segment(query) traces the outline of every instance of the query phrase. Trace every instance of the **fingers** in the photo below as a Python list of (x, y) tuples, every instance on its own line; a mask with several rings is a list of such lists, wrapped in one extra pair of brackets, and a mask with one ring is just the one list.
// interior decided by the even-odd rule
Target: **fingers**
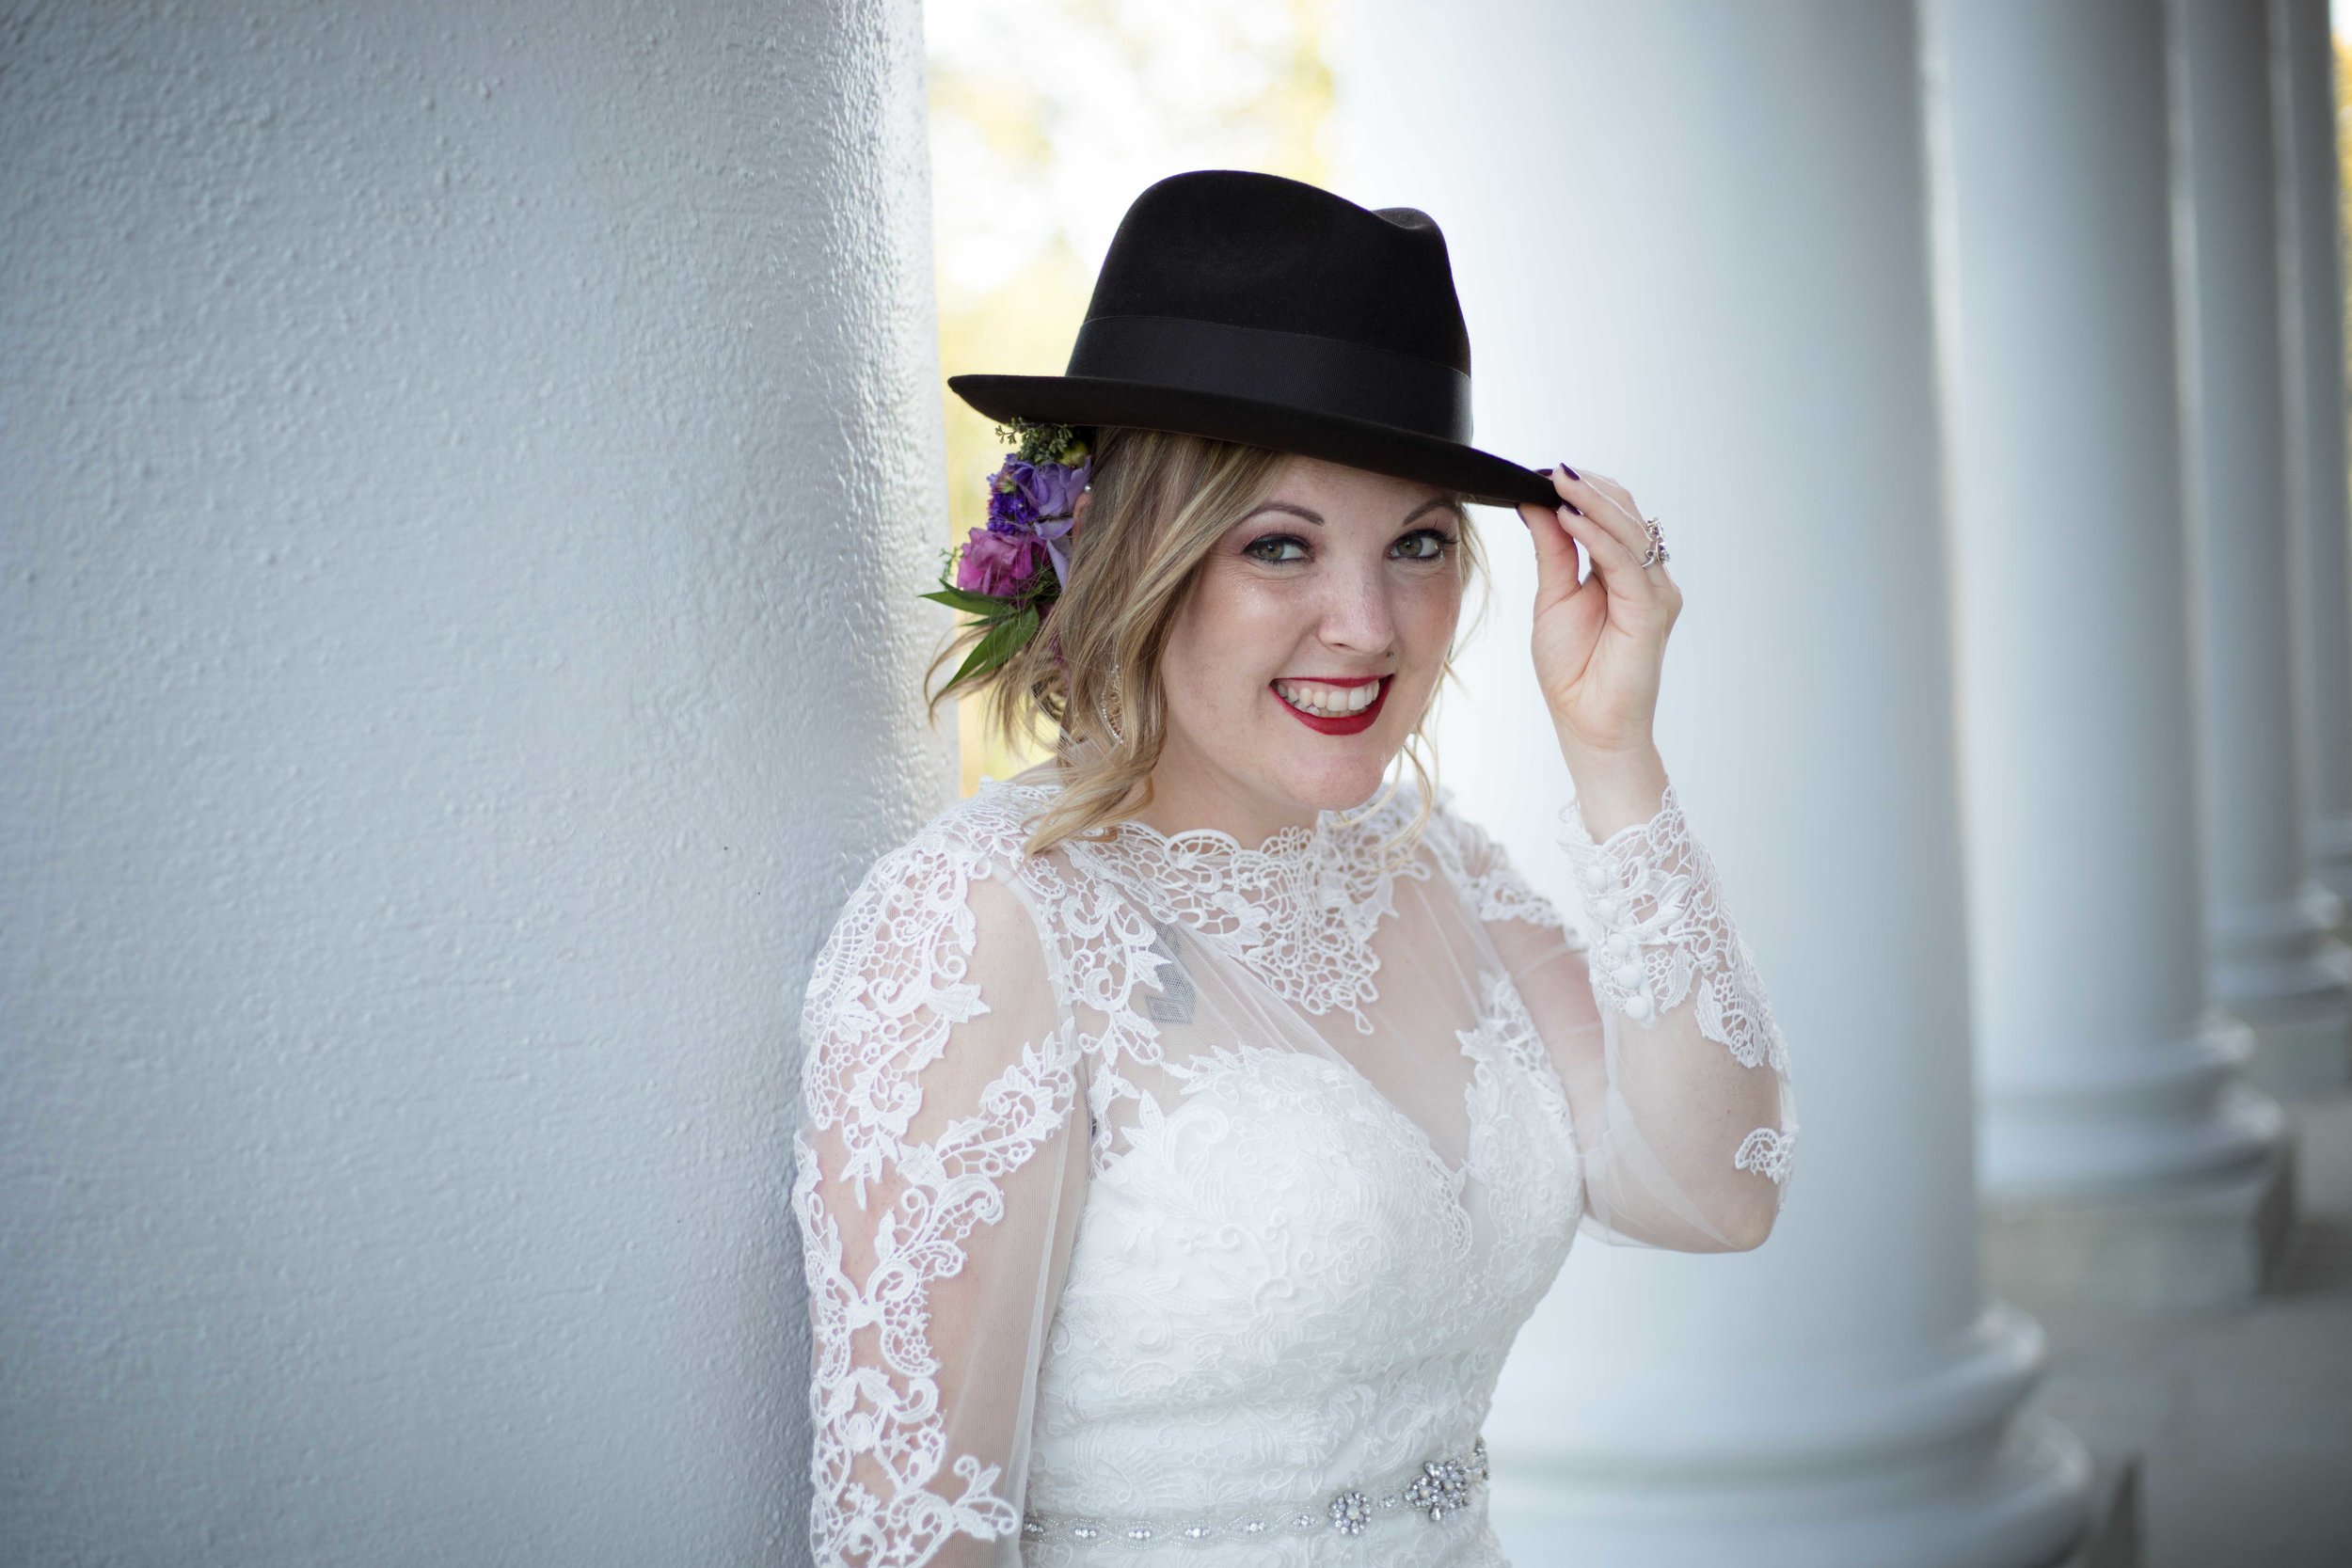
[(1629, 493), (1613, 480), (1589, 471), (1579, 473), (1564, 464), (1550, 472), (1555, 486), (1564, 499), (1575, 505), (1622, 542), (1638, 559), (1648, 547), (1646, 529)]
[(1565, 503), (1581, 513), (1581, 517), (1564, 518), (1564, 523), (1585, 546), (1611, 591), (1639, 597), (1655, 594), (1678, 594), (1663, 561), (1645, 568), (1639, 564), (1652, 547), (1647, 526), (1630, 493), (1618, 482), (1593, 471), (1577, 472), (1563, 464), (1549, 473)]
[(1570, 520), (1563, 509), (1522, 502), (1518, 509), (1528, 528), (1535, 548), (1537, 574), (1537, 602), (1547, 606), (1575, 593), (1580, 589), (1576, 541), (1565, 526)]
[(1562, 510), (1562, 523), (1584, 547), (1600, 580), (1610, 596), (1637, 602), (1654, 597), (1658, 587), (1621, 540), (1588, 515), (1569, 515)]

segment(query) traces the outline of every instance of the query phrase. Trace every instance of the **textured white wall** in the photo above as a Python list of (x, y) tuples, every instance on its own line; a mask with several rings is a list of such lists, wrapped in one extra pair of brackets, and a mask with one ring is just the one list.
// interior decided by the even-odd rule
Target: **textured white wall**
[(190, 7), (0, 6), (0, 1554), (9, 1563), (750, 1563), (802, 1560), (803, 1309), (786, 1196), (798, 988), (848, 880), (946, 799), (949, 759), (916, 710), (916, 679), (939, 623), (914, 599), (943, 535), (915, 2)]

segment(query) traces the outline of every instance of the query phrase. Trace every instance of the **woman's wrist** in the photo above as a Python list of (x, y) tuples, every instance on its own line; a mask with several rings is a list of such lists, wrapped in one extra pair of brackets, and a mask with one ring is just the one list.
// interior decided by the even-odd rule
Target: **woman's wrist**
[(1653, 741), (1622, 751), (1597, 752), (1573, 743), (1563, 734), (1560, 748), (1571, 774), (1579, 814), (1590, 837), (1598, 843), (1618, 831), (1648, 821), (1661, 809), (1668, 780), (1663, 761)]

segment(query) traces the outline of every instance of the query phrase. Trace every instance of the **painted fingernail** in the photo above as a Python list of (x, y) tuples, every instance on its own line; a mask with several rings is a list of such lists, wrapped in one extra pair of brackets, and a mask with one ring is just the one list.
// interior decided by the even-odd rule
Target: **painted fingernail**
[(1580, 509), (1571, 501), (1564, 499), (1560, 504), (1560, 510), (1581, 516), (1584, 515)]
[(1581, 476), (1571, 467), (1563, 462), (1558, 465), (1558, 470), (1573, 481), (1581, 480)]

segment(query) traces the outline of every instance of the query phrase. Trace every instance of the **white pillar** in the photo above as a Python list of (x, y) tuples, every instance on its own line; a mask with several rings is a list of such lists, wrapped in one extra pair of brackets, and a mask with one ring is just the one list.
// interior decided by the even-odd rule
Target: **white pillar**
[(2163, 11), (2142, 0), (2050, 7), (2036, 0), (1937, 0), (1930, 8), (1948, 399), (1974, 1013), (1981, 1114), (1979, 1180), (1996, 1217), (1987, 1237), (1999, 1279), (2028, 1296), (2166, 1307), (2243, 1299), (2259, 1289), (2283, 1177), (2279, 1107), (2236, 1082), (2251, 1032), (2206, 1006), (2185, 556), (2172, 289)]
[[(1488, 1426), (1503, 1544), (1519, 1563), (2038, 1566), (2060, 1554), (2084, 1523), (2088, 1466), (2063, 1430), (2014, 1418), (2042, 1356), (2037, 1326), (1984, 1296), (1977, 1270), (1966, 961), (1916, 34), (1909, 6), (1487, 1), (1440, 11), (1402, 0), (1359, 5), (1337, 75), (1352, 146), (1343, 189), (1363, 201), (1422, 205), (1446, 229), (1476, 351), (1481, 444), (1536, 462), (1559, 458), (1624, 479), (1663, 525), (1687, 600), (1668, 661), (1660, 743), (1756, 958), (1795, 1061), (1805, 1143), (1779, 1229), (1753, 1255), (1693, 1257), (1581, 1245), (1518, 1342)], [(1536, 876), (1564, 879), (1554, 818), (1567, 784), (1527, 667), (1528, 549), (1514, 516), (1486, 514), (1498, 598), (1439, 736), (1444, 778)]]
[(2310, 875), (2341, 899), (2352, 898), (2352, 560), (2348, 560), (2344, 312), (2334, 52), (2327, 0), (2273, 0), (2274, 89), (2283, 159), (2280, 190), (2287, 399), (2289, 532), (2299, 632), (2295, 667), (2299, 677), (2306, 847)]
[(943, 532), (916, 5), (698, 4), (24, 5), (0, 8), (0, 270), (6, 304), (0, 382), (0, 1557), (11, 1561), (220, 1565), (801, 1561), (805, 1502), (804, 1321), (787, 1195), (796, 991), (850, 878), (952, 793), (947, 756), (920, 717), (916, 685), (940, 620), (915, 601)]
[(2212, 999), (2257, 1030), (2256, 1079), (2281, 1086), (2344, 1082), (2352, 1069), (2352, 953), (2328, 933), (2342, 912), (2339, 900), (2306, 876), (2291, 657), (2286, 467), (2268, 8), (2237, 0), (2172, 0), (2179, 308), (2187, 436), (2183, 471), (2190, 510), (2198, 671)]

